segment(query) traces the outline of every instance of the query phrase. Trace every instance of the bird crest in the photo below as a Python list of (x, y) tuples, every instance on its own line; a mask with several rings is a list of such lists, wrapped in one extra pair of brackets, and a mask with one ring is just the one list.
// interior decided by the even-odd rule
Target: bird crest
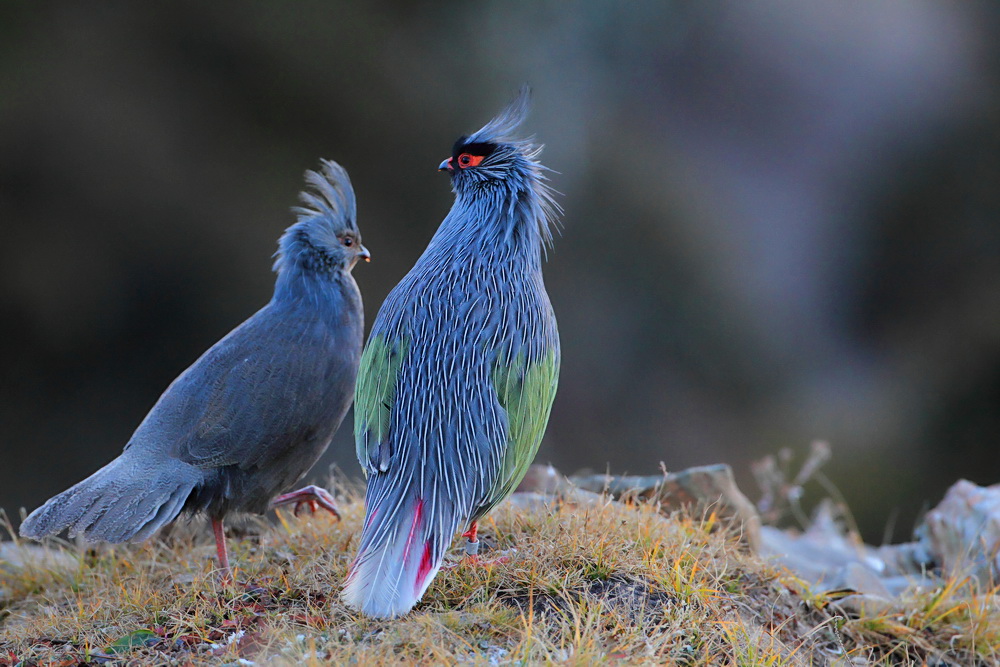
[(344, 168), (333, 160), (321, 160), (321, 172), (307, 170), (305, 175), (306, 183), (313, 190), (305, 189), (299, 195), (300, 201), (305, 205), (293, 207), (292, 211), (296, 213), (298, 222), (303, 223), (318, 217), (324, 218), (337, 232), (353, 231), (358, 232), (356, 221), (356, 200), (349, 176)]
[(554, 191), (548, 186), (545, 172), (550, 170), (538, 161), (543, 146), (534, 143), (534, 137), (517, 138), (516, 132), (529, 114), (531, 93), (529, 86), (524, 85), (512, 101), (497, 115), (473, 134), (460, 137), (454, 144), (451, 157), (442, 162), (439, 168), (451, 173), (453, 186), (457, 195), (471, 195), (475, 200), (483, 195), (496, 196), (498, 188), (514, 195), (518, 217), (528, 218), (528, 226), (536, 229), (542, 245), (551, 245), (553, 229), (557, 229), (561, 208), (554, 200)]
[(531, 88), (527, 85), (523, 85), (513, 100), (498, 114), (479, 130), (466, 138), (467, 143), (524, 143), (514, 138), (514, 133), (526, 119), (531, 107)]
[(361, 244), (360, 232), (356, 220), (356, 199), (348, 174), (344, 168), (332, 160), (321, 160), (320, 171), (306, 170), (305, 177), (307, 188), (298, 195), (302, 205), (293, 207), (292, 211), (297, 214), (297, 222), (288, 228), (280, 239), (274, 267), (275, 271), (279, 272), (293, 264), (305, 262), (312, 268), (343, 265), (352, 266), (357, 257), (369, 257)]

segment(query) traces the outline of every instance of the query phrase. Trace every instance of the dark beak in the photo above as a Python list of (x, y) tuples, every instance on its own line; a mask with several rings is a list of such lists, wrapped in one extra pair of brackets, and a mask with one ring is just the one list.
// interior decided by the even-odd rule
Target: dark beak
[(453, 171), (453, 167), (451, 163), (453, 158), (449, 157), (440, 164), (438, 168), (439, 171)]
[(367, 248), (361, 246), (358, 254), (360, 258), (363, 258), (367, 262), (371, 262), (371, 256)]

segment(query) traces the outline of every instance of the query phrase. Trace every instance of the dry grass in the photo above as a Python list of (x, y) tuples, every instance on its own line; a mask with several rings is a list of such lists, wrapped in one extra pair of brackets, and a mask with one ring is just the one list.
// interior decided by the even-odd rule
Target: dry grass
[(839, 609), (836, 595), (814, 596), (806, 585), (749, 554), (733, 531), (718, 525), (713, 516), (661, 515), (654, 506), (610, 503), (523, 510), (502, 506), (482, 527), (486, 556), (513, 549), (507, 561), (490, 566), (459, 566), (440, 574), (414, 612), (397, 621), (369, 620), (345, 608), (337, 598), (363, 519), (362, 503), (356, 498), (344, 500), (342, 522), (324, 516), (296, 519), (284, 514), (277, 523), (257, 522), (246, 536), (230, 539), (237, 576), (251, 586), (222, 587), (216, 578), (209, 535), (200, 522), (179, 525), (162, 539), (139, 545), (81, 551), (71, 544), (62, 548), (80, 557), (76, 566), (62, 570), (31, 566), (14, 574), (0, 569), (0, 665), (157, 664), (488, 664), (676, 664), (680, 665), (995, 664), (1000, 654), (1000, 622), (994, 593), (970, 592), (967, 582), (956, 582), (906, 601), (908, 611), (858, 617)]

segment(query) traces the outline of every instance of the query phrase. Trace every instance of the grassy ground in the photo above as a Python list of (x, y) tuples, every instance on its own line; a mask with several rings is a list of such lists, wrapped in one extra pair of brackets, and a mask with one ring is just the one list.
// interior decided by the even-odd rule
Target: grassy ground
[(343, 607), (338, 595), (364, 515), (361, 501), (345, 499), (342, 522), (323, 515), (252, 524), (248, 534), (229, 538), (238, 578), (248, 585), (224, 586), (217, 581), (208, 529), (199, 521), (179, 525), (165, 537), (145, 544), (86, 550), (64, 547), (78, 558), (65, 568), (36, 566), (0, 572), (0, 665), (207, 664), (598, 664), (759, 665), (891, 664), (986, 665), (1000, 661), (1000, 622), (994, 592), (978, 593), (957, 580), (907, 600), (904, 609), (859, 617), (838, 607), (837, 594), (813, 595), (802, 582), (749, 554), (735, 530), (721, 525), (710, 513), (661, 515), (654, 506), (604, 502), (525, 509), (503, 506), (482, 527), (486, 558), (506, 551), (508, 560), (491, 566), (460, 565), (440, 573), (415, 611), (397, 621), (370, 620)]

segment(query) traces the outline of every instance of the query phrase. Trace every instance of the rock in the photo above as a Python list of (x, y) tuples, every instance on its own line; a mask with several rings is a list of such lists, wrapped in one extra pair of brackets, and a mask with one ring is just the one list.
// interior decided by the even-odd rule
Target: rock
[(885, 569), (884, 573), (888, 576), (910, 576), (921, 575), (933, 566), (933, 559), (923, 546), (915, 542), (871, 547), (870, 552), (884, 563)]
[[(810, 527), (802, 534), (770, 527), (762, 528), (760, 554), (764, 556), (774, 556), (805, 578), (817, 583), (834, 578), (842, 568), (853, 562), (862, 562), (868, 559), (861, 541), (848, 539), (836, 519), (833, 504), (826, 500), (819, 504)], [(877, 561), (872, 561), (867, 564), (874, 570), (881, 571), (882, 565)], [(840, 583), (834, 583), (825, 590), (836, 588)]]
[(898, 597), (905, 591), (917, 592), (920, 591), (927, 591), (940, 584), (940, 580), (932, 575), (925, 573), (920, 574), (893, 576), (886, 576), (882, 578), (882, 583), (890, 593), (892, 597)]
[(0, 569), (15, 573), (30, 568), (54, 571), (76, 570), (79, 566), (79, 561), (78, 557), (67, 551), (34, 544), (29, 544), (18, 542), (0, 542)]
[(569, 484), (567, 479), (552, 466), (548, 464), (532, 464), (517, 488), (515, 492), (526, 492), (551, 495), (557, 494)]
[(898, 604), (895, 600), (885, 597), (863, 594), (853, 594), (841, 598), (838, 602), (839, 606), (862, 617), (869, 616), (877, 616), (894, 610), (898, 608)]
[(811, 583), (817, 592), (841, 591), (851, 593), (839, 599), (838, 604), (847, 610), (863, 614), (880, 613), (896, 606), (895, 597), (913, 581), (893, 576), (891, 589), (887, 583), (885, 562), (877, 556), (879, 552), (848, 536), (836, 520), (832, 503), (825, 501), (819, 505), (814, 519), (808, 530), (801, 534), (766, 526), (761, 529), (761, 555), (773, 557), (800, 578)]
[(696, 505), (709, 506), (716, 510), (720, 518), (741, 522), (746, 540), (753, 549), (759, 548), (761, 520), (754, 506), (737, 487), (730, 466), (723, 464), (689, 468), (675, 473), (647, 476), (627, 476), (593, 475), (569, 478), (571, 482), (581, 489), (596, 493), (609, 493), (618, 501), (638, 500), (659, 502), (663, 508), (667, 510)]
[(972, 576), (984, 586), (993, 586), (1000, 577), (1000, 485), (981, 487), (966, 480), (959, 480), (948, 491), (939, 505), (927, 513), (915, 532), (921, 552), (938, 567), (946, 577)]
[(504, 500), (504, 504), (514, 507), (520, 510), (534, 510), (551, 506), (557, 502), (556, 496), (542, 494), (533, 492), (517, 491)]
[(868, 567), (859, 562), (850, 562), (840, 571), (840, 584), (838, 588), (850, 589), (862, 594), (888, 600), (891, 596), (890, 592), (877, 573)]
[(567, 483), (558, 495), (550, 495), (534, 492), (518, 491), (509, 496), (505, 503), (522, 510), (531, 510), (550, 507), (560, 503), (570, 505), (602, 505), (611, 502), (606, 496), (576, 488)]

